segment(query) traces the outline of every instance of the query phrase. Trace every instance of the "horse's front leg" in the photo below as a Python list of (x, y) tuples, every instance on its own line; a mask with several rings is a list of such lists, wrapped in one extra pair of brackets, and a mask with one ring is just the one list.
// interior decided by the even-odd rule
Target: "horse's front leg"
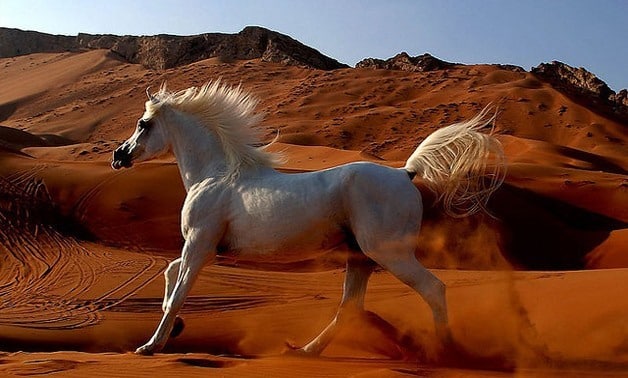
[(159, 351), (164, 347), (171, 332), (177, 315), (190, 291), (193, 284), (203, 266), (207, 263), (215, 258), (215, 249), (196, 238), (191, 238), (185, 243), (180, 260), (177, 279), (163, 308), (164, 312), (161, 321), (152, 337), (147, 343), (136, 350), (136, 353), (149, 355)]
[[(177, 280), (181, 263), (181, 256), (171, 262), (168, 266), (164, 272), (165, 284), (164, 298), (162, 305), (162, 309), (165, 314), (166, 308)], [(185, 326), (183, 320), (180, 316), (176, 316), (174, 325), (170, 335), (171, 339), (177, 337), (183, 330)]]
[(180, 269), (181, 261), (181, 256), (171, 262), (168, 266), (164, 272), (165, 284), (165, 289), (163, 302), (162, 307), (163, 312), (166, 312), (167, 305), (172, 293), (178, 278)]

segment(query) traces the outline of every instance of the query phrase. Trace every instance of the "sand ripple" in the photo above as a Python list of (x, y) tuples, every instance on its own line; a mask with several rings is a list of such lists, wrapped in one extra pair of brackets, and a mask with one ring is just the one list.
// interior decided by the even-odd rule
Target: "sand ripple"
[[(0, 325), (47, 329), (73, 329), (96, 324), (100, 318), (100, 312), (121, 302), (134, 294), (154, 278), (165, 266), (164, 259), (143, 255), (138, 259), (135, 255), (126, 259), (115, 256), (93, 244), (78, 241), (72, 237), (60, 233), (55, 227), (63, 220), (56, 212), (46, 188), (43, 183), (32, 178), (32, 172), (0, 180), (2, 188), (2, 206), (0, 214), (0, 256), (4, 273), (0, 279)], [(102, 285), (102, 278), (106, 276), (114, 276), (120, 278), (112, 285)]]

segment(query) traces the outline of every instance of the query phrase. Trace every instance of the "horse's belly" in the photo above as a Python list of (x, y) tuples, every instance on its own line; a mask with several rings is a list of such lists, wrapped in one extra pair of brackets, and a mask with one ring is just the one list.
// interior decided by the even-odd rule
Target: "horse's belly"
[(225, 238), (225, 242), (221, 249), (222, 254), (231, 256), (237, 259), (248, 261), (281, 262), (290, 262), (311, 259), (343, 246), (347, 240), (347, 234), (339, 227), (325, 227), (317, 229), (313, 228), (284, 230), (274, 229), (268, 229), (258, 233), (250, 229), (246, 232), (236, 233), (231, 233)]

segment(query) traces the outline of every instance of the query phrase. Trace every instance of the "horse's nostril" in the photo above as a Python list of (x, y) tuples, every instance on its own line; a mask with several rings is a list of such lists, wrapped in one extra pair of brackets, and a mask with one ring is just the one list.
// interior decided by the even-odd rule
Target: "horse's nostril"
[(125, 168), (131, 167), (132, 163), (131, 162), (131, 155), (125, 147), (124, 144), (116, 149), (113, 153), (112, 165), (114, 169), (118, 169), (122, 167), (127, 167)]

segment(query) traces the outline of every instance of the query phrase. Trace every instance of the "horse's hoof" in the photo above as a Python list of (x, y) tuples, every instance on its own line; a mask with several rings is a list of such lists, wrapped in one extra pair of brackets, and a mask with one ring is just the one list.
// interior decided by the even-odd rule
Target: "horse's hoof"
[(296, 345), (296, 344), (290, 341), (286, 340), (285, 343), (286, 348), (287, 346), (287, 350), (297, 350), (301, 348)]
[(170, 338), (175, 338), (181, 334), (185, 327), (185, 324), (182, 318), (178, 316), (176, 316), (173, 327), (170, 333)]
[(147, 356), (150, 356), (154, 354), (153, 347), (147, 344), (148, 345), (144, 345), (136, 349), (135, 354)]
[(294, 343), (287, 341), (285, 342), (286, 348), (282, 354), (286, 356), (310, 357), (318, 357), (318, 354), (306, 351), (301, 347), (296, 346)]

